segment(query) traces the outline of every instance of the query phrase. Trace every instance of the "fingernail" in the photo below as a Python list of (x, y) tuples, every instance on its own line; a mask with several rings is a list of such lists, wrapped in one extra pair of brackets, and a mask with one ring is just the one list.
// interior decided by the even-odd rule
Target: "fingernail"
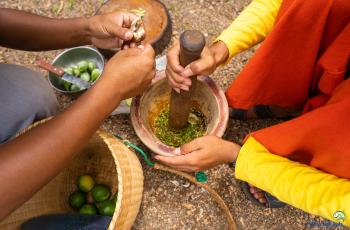
[(126, 32), (125, 35), (126, 39), (130, 40), (133, 36), (133, 33), (130, 31)]
[(144, 50), (145, 47), (142, 45), (141, 45), (136, 46), (140, 49)]
[(174, 154), (179, 155), (181, 154), (181, 149), (180, 148), (176, 148), (174, 151)]
[(189, 86), (183, 86), (182, 84), (181, 89), (185, 91), (189, 91)]
[(194, 74), (190, 68), (186, 68), (181, 74), (181, 76), (185, 77), (189, 77), (194, 75)]
[(182, 72), (186, 69), (182, 66), (180, 65), (179, 65), (178, 64), (177, 69)]
[(180, 94), (180, 89), (178, 88), (174, 88), (175, 91)]
[(183, 83), (188, 86), (191, 86), (192, 83), (191, 80), (185, 80)]
[(157, 154), (154, 158), (158, 160), (159, 160), (159, 156)]

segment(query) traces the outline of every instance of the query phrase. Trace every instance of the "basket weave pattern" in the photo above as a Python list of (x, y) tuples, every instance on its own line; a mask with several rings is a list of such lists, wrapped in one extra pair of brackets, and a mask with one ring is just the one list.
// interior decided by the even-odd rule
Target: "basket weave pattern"
[[(118, 191), (118, 200), (116, 206), (116, 210), (108, 229), (111, 230), (119, 230), (130, 229), (134, 222), (139, 210), (141, 202), (143, 189), (143, 173), (141, 165), (135, 153), (131, 151), (121, 142), (112, 135), (100, 129), (89, 141), (82, 151), (72, 160), (64, 170), (29, 200), (4, 220), (0, 224), (0, 229), (8, 230), (19, 229), (20, 225), (27, 220), (40, 215), (63, 213), (69, 213), (73, 210), (69, 207), (68, 198), (71, 193), (77, 189), (75, 184), (78, 176), (84, 174), (88, 174), (95, 178), (98, 183), (104, 183), (110, 186), (113, 194)], [(46, 120), (37, 123), (22, 131), (21, 134), (47, 121)], [(50, 163), (46, 166), (50, 168)]]

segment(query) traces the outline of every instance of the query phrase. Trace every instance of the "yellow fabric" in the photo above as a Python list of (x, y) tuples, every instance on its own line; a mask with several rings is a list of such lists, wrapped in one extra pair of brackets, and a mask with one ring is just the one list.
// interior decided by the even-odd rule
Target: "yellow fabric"
[[(245, 181), (273, 195), (280, 200), (314, 215), (318, 215), (335, 222), (340, 222), (346, 226), (350, 226), (350, 180), (342, 179), (330, 174), (318, 170), (309, 166), (294, 162), (282, 157), (270, 153), (265, 147), (252, 137), (250, 137), (243, 146), (239, 154), (236, 164), (236, 178)], [(345, 218), (344, 222), (340, 221), (333, 215), (339, 215), (339, 211), (345, 214)]]
[(227, 61), (231, 60), (233, 56), (252, 47), (265, 39), (266, 37), (271, 31), (274, 25), (280, 8), (283, 0), (253, 0), (245, 9), (232, 23), (214, 42), (219, 41), (219, 40), (224, 42), (228, 48), (230, 53), (229, 57)]

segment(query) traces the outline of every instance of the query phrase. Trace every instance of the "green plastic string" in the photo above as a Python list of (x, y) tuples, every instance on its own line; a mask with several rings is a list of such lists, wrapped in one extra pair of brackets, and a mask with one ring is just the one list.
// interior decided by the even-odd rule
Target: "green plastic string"
[(153, 167), (154, 167), (155, 164), (152, 162), (148, 154), (145, 152), (140, 148), (128, 141), (123, 139), (122, 137), (116, 134), (114, 134), (115, 137), (122, 141), (123, 141), (124, 144), (132, 148), (136, 151), (141, 154), (148, 166)]
[[(140, 148), (127, 140), (125, 140), (120, 136), (116, 134), (113, 135), (120, 140), (126, 145), (133, 149), (137, 152), (141, 154), (143, 158), (149, 167), (154, 167), (155, 164), (152, 162), (148, 154), (145, 152)], [(203, 172), (197, 172), (195, 175), (196, 180), (201, 183), (203, 183), (207, 182), (208, 178), (206, 174)]]

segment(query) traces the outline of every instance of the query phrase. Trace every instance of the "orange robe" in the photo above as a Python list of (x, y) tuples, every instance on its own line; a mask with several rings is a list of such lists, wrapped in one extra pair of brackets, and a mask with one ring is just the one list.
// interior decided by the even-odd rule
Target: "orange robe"
[(315, 167), (340, 177), (350, 179), (350, 120), (348, 114), (350, 114), (350, 79), (346, 78), (350, 76), (350, 0), (328, 0), (316, 1), (294, 0), (284, 0), (275, 26), (273, 30), (241, 73), (230, 87), (226, 93), (230, 106), (241, 109), (247, 109), (256, 105), (276, 105), (287, 108), (304, 108), (303, 115), (290, 121), (255, 132), (251, 134), (270, 151), (275, 154)]

